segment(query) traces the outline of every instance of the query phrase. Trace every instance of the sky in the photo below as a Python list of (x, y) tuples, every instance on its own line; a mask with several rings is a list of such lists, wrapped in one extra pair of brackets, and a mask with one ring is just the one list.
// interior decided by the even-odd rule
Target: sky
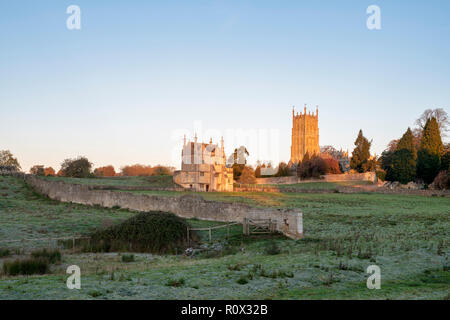
[[(351, 150), (359, 129), (373, 142), (371, 152), (379, 155), (390, 141), (400, 137), (427, 108), (442, 108), (450, 113), (450, 1), (378, 1), (352, 0), (293, 1), (243, 0), (137, 1), (76, 0), (8, 1), (0, 0), (0, 150), (9, 150), (17, 157), (24, 171), (37, 164), (59, 168), (63, 159), (85, 156), (97, 167), (112, 164), (118, 169), (126, 164), (167, 165), (180, 167), (182, 137), (193, 138), (196, 131), (200, 140), (217, 142), (224, 135), (226, 153), (243, 144), (249, 148), (251, 165), (257, 161), (289, 161), (293, 106), (300, 112), (306, 103), (312, 112), (319, 105), (320, 144)], [(81, 30), (68, 30), (66, 8), (76, 4), (81, 10)], [(381, 30), (369, 30), (365, 23), (370, 16), (365, 10), (371, 5), (379, 6), (381, 14)]]

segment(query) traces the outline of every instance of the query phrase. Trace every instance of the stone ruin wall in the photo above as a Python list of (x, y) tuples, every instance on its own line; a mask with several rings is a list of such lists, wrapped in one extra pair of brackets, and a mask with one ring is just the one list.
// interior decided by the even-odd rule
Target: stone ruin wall
[(376, 176), (375, 172), (364, 172), (366, 173), (343, 174), (332, 174), (324, 175), (319, 179), (302, 179), (295, 176), (282, 177), (256, 178), (256, 184), (294, 184), (298, 183), (319, 182), (328, 182), (351, 181), (369, 181), (376, 182)]

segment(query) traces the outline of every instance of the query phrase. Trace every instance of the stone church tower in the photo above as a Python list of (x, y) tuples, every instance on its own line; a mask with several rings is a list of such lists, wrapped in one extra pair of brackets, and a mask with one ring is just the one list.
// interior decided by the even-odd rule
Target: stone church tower
[(303, 158), (307, 152), (311, 156), (320, 153), (319, 142), (318, 113), (318, 107), (316, 107), (316, 113), (307, 113), (305, 104), (303, 115), (302, 112), (295, 114), (294, 108), (292, 112), (293, 116), (292, 136), (291, 151), (291, 164), (295, 164), (303, 160)]

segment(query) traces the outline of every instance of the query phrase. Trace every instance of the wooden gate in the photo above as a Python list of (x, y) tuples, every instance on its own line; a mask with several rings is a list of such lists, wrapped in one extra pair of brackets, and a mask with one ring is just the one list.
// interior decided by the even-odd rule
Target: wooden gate
[(256, 219), (244, 218), (243, 227), (243, 234), (245, 235), (258, 234), (267, 234), (276, 232), (276, 221), (275, 221), (271, 219)]

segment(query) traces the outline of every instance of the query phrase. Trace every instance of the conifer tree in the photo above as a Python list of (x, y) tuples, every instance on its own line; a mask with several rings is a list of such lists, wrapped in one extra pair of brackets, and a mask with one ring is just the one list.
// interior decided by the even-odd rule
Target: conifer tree
[(361, 129), (355, 142), (355, 147), (352, 153), (352, 157), (350, 163), (350, 167), (355, 170), (361, 173), (367, 171), (368, 167), (368, 163), (370, 156), (370, 150), (371, 142), (367, 141), (369, 140), (363, 136), (363, 133)]
[(398, 143), (397, 148), (392, 156), (392, 162), (388, 170), (387, 174), (386, 179), (390, 181), (398, 181), (403, 184), (405, 184), (415, 179), (416, 169), (416, 165), (417, 153), (415, 149), (412, 131), (409, 127)]
[(433, 117), (428, 119), (423, 130), (417, 161), (417, 177), (427, 183), (431, 183), (439, 172), (441, 165), (441, 154), (443, 151), (443, 146), (441, 137), (436, 119)]

